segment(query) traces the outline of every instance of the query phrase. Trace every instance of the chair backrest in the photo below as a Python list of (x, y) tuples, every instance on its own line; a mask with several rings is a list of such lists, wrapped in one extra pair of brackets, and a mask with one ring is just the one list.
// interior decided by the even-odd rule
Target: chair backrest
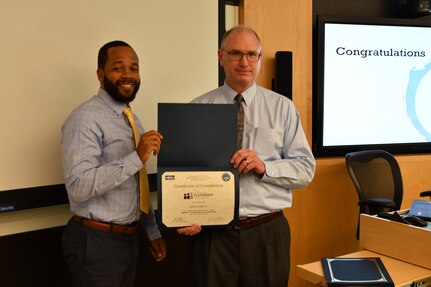
[[(403, 196), (403, 186), (401, 172), (397, 161), (391, 154), (383, 150), (369, 150), (363, 151), (353, 152), (346, 154), (346, 165), (351, 178), (356, 188), (359, 200), (362, 200), (372, 198), (385, 198), (393, 200), (395, 202), (395, 206), (391, 211), (400, 209)], [(362, 206), (360, 212), (363, 213), (372, 214), (367, 206)]]

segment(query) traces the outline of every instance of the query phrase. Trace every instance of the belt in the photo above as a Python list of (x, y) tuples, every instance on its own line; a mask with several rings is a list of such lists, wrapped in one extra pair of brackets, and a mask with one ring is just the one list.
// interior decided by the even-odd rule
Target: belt
[(73, 219), (79, 223), (91, 229), (92, 229), (103, 232), (109, 233), (126, 234), (130, 235), (135, 233), (137, 229), (137, 224), (133, 223), (129, 225), (121, 225), (101, 222), (85, 218), (77, 215), (73, 215)]
[(238, 221), (237, 225), (236, 225), (232, 228), (237, 230), (241, 229), (245, 229), (257, 226), (261, 224), (269, 222), (274, 220), (284, 215), (282, 211), (278, 211), (276, 212), (261, 215), (256, 217), (252, 217), (244, 219)]

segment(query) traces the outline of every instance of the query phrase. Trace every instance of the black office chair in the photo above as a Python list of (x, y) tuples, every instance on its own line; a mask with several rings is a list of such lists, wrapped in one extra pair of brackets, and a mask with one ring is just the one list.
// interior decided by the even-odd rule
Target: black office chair
[[(356, 188), (359, 199), (358, 204), (360, 208), (360, 213), (374, 215), (382, 212), (395, 211), (400, 209), (403, 196), (403, 184), (400, 169), (397, 161), (391, 154), (383, 150), (369, 150), (347, 153), (345, 158), (348, 171), (351, 178)], [(359, 239), (359, 222), (358, 220), (357, 235), (357, 239)]]

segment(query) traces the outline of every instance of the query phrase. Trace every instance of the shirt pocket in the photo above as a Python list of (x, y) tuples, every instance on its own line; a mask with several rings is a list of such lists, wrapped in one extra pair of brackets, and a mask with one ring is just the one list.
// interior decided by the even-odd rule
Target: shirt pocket
[(258, 155), (260, 155), (262, 160), (275, 159), (281, 159), (282, 150), (283, 144), (283, 132), (278, 130), (262, 127), (255, 127), (250, 136), (251, 149), (255, 150)]

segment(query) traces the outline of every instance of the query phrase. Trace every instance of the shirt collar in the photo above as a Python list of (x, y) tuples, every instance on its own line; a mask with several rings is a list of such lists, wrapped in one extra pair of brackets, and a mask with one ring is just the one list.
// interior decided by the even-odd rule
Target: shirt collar
[(121, 115), (124, 109), (127, 105), (126, 103), (122, 103), (117, 101), (104, 90), (101, 87), (98, 92), (98, 96), (115, 112), (119, 115)]
[[(244, 99), (244, 103), (247, 105), (252, 102), (253, 99), (256, 93), (256, 83), (253, 84), (253, 85), (243, 92), (240, 94), (242, 95)], [(225, 82), (224, 83), (223, 87), (225, 90), (225, 94), (227, 95), (228, 99), (230, 102), (234, 102), (234, 99), (235, 97), (238, 93), (234, 90)]]

